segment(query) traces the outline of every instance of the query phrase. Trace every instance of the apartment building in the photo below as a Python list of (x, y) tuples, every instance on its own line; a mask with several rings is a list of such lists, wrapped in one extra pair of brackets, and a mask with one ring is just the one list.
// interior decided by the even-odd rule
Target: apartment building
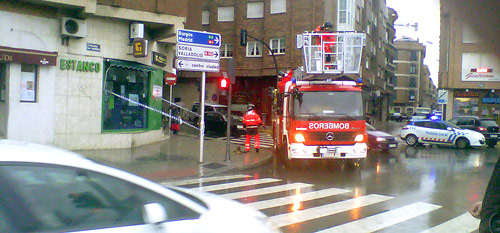
[(397, 51), (397, 59), (393, 61), (396, 65), (396, 79), (394, 88), (396, 92), (395, 98), (393, 102), (392, 111), (395, 112), (405, 113), (409, 116), (413, 115), (416, 107), (430, 107), (426, 102), (424, 96), (424, 91), (428, 85), (426, 85), (429, 79), (429, 72), (427, 67), (423, 63), (425, 55), (425, 46), (416, 40), (408, 39), (404, 39), (396, 40), (394, 44)]
[[(251, 102), (256, 104), (257, 111), (270, 123), (272, 99), (267, 90), (276, 87), (277, 79), (277, 73), (284, 72), (296, 67), (302, 66), (302, 55), (301, 50), (296, 48), (296, 36), (305, 31), (311, 31), (328, 21), (333, 23), (336, 31), (350, 31), (365, 32), (367, 37), (361, 63), (361, 75), (364, 85), (365, 112), (381, 120), (386, 118), (389, 104), (390, 96), (394, 91), (390, 82), (393, 76), (394, 66), (391, 61), (395, 54), (392, 44), (394, 37), (394, 28), (395, 12), (390, 13), (384, 0), (272, 0), (250, 1), (220, 0), (203, 0), (201, 7), (197, 6), (190, 11), (199, 10), (202, 17), (188, 18), (188, 25), (194, 29), (220, 33), (222, 38), (221, 55), (221, 69), (225, 70), (229, 59), (234, 59), (236, 66), (236, 82), (233, 86), (233, 96), (232, 103), (242, 103)], [(191, 103), (197, 102), (199, 94), (199, 87), (197, 75), (189, 72), (182, 72), (180, 82), (174, 91), (174, 96)], [(217, 89), (217, 80), (222, 74), (214, 73), (209, 75), (205, 99), (209, 102), (227, 104), (227, 97), (223, 91)], [(240, 46), (240, 30), (246, 30), (249, 36), (247, 46)], [(192, 21), (199, 21), (199, 26)], [(273, 50), (274, 58), (270, 51)], [(189, 95), (185, 93), (197, 93)]]
[(159, 0), (126, 1), (118, 0), (86, 0), (76, 1), (54, 0), (24, 1), (6, 0), (0, 4), (0, 86), (0, 138), (19, 140), (54, 145), (68, 149), (84, 149), (127, 148), (162, 140), (161, 115), (140, 106), (145, 105), (161, 109), (164, 73), (172, 72), (176, 30), (184, 27), (189, 1)]
[(446, 120), (456, 116), (473, 115), (498, 119), (500, 112), (500, 99), (498, 93), (500, 89), (500, 36), (497, 32), (499, 27), (500, 17), (498, 13), (500, 6), (500, 1), (482, 1), (479, 5), (477, 1), (467, 0), (458, 2), (450, 0), (441, 0), (441, 27), (439, 75), (439, 88), (447, 91), (447, 99), (443, 106)]

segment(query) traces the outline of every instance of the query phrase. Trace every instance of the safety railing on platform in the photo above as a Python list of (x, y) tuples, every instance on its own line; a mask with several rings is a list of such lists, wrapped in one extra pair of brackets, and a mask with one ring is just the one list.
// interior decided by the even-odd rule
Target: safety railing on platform
[(306, 32), (297, 36), (297, 44), (298, 48), (302, 48), (303, 52), (305, 72), (309, 74), (343, 74), (359, 74), (362, 52), (362, 50), (365, 44), (365, 33), (359, 33), (350, 32), (340, 33), (324, 33)]

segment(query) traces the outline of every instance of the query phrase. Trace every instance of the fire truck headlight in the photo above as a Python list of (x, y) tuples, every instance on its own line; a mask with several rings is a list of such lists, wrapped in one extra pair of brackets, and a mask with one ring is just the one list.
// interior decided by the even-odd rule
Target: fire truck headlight
[(356, 135), (356, 136), (354, 140), (356, 142), (364, 142), (365, 140), (364, 134), (360, 134)]
[(305, 137), (300, 133), (296, 133), (298, 134), (295, 134), (295, 141), (300, 143), (305, 141)]

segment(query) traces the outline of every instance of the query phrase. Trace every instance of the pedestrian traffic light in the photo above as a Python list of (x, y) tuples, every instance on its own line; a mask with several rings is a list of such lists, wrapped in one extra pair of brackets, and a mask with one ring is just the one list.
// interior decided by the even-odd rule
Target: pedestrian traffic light
[(219, 81), (219, 88), (223, 89), (227, 89), (229, 86), (229, 79), (225, 78), (221, 78)]
[(243, 30), (243, 28), (240, 32), (240, 45), (245, 46), (247, 45), (247, 30)]

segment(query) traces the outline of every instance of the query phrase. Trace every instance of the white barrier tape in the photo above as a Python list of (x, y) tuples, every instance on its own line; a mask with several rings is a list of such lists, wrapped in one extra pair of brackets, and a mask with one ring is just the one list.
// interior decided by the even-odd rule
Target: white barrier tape
[(133, 103), (144, 108), (148, 109), (161, 114), (174, 120), (180, 121), (179, 122), (180, 124), (184, 124), (195, 129), (200, 130), (199, 128), (195, 126), (183, 121), (182, 119), (171, 115), (156, 109), (140, 103), (123, 96), (121, 96), (113, 92), (107, 90), (103, 90), (106, 92), (113, 95), (132, 103)]

